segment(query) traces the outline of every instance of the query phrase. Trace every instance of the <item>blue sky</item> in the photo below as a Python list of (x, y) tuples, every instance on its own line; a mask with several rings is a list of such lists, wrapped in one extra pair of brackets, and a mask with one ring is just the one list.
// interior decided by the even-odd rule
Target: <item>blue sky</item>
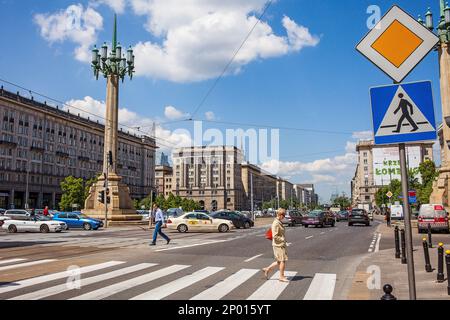
[[(0, 36), (3, 46), (0, 62), (0, 78), (10, 81), (97, 114), (101, 114), (105, 95), (105, 80), (94, 80), (86, 55), (93, 44), (101, 45), (105, 41), (111, 42), (113, 14), (118, 11), (119, 39), (124, 46), (132, 45), (136, 49), (138, 73), (131, 83), (128, 79), (121, 88), (121, 122), (129, 125), (149, 126), (153, 120), (164, 122), (189, 117), (200, 103), (255, 21), (265, 4), (265, 0), (236, 1), (198, 0), (179, 1), (169, 0), (92, 0), (24, 1), (0, 0)], [(383, 14), (395, 1), (331, 0), (316, 1), (280, 0), (274, 2), (237, 57), (238, 63), (233, 65), (208, 97), (196, 116), (203, 119), (207, 117), (220, 121), (339, 132), (331, 134), (293, 130), (280, 130), (280, 147), (281, 175), (296, 183), (314, 182), (323, 201), (329, 200), (331, 193), (336, 190), (350, 194), (350, 180), (355, 168), (355, 156), (352, 148), (358, 134), (372, 129), (368, 92), (370, 87), (392, 83), (390, 79), (359, 54), (354, 47), (367, 32), (368, 6), (379, 5)], [(437, 119), (441, 119), (437, 52), (432, 52), (405, 81), (432, 80), (434, 91)], [(192, 122), (159, 124), (156, 131), (165, 150), (186, 138), (172, 131), (181, 128), (192, 130)], [(424, 14), (428, 6), (438, 13), (439, 0), (414, 1), (399, 0), (395, 2), (413, 15)], [(233, 129), (238, 127), (217, 123), (203, 123), (204, 128)], [(72, 17), (81, 17), (81, 30), (71, 30)], [(75, 4), (79, 11), (66, 11)], [(255, 126), (239, 126), (246, 130)], [(8, 84), (9, 89), (18, 90)]]

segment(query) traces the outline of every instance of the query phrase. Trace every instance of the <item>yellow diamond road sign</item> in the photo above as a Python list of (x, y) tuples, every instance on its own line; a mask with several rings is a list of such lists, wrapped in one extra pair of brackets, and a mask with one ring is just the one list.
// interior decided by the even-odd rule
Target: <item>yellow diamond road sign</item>
[(356, 49), (388, 75), (397, 82), (401, 82), (415, 67), (434, 47), (438, 43), (439, 38), (407, 13), (397, 6), (393, 6), (374, 28), (369, 32), (357, 46)]
[(393, 194), (390, 190), (386, 195), (388, 198), (392, 198)]

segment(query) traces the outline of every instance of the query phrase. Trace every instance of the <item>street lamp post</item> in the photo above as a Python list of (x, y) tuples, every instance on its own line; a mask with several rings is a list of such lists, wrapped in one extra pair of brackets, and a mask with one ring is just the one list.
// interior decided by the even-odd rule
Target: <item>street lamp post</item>
[(448, 207), (448, 193), (446, 189), (450, 173), (450, 49), (449, 45), (450, 41), (450, 8), (448, 3), (444, 2), (444, 0), (440, 0), (440, 15), (438, 25), (435, 27), (433, 23), (433, 15), (430, 8), (426, 14), (426, 21), (420, 20), (429, 30), (437, 32), (440, 40), (437, 46), (437, 50), (439, 54), (440, 76), (440, 84), (442, 105), (443, 125), (443, 155), (442, 164), (437, 182), (433, 185), (433, 192), (430, 199), (431, 203), (443, 203)]
[[(119, 91), (119, 80), (123, 82), (127, 74), (131, 80), (136, 69), (134, 63), (135, 57), (131, 47), (127, 50), (126, 55), (122, 51), (122, 46), (117, 41), (117, 17), (115, 14), (112, 48), (109, 53), (106, 42), (99, 50), (95, 45), (92, 51), (92, 67), (94, 75), (98, 80), (100, 74), (107, 79), (107, 88), (104, 147), (103, 166), (103, 174), (96, 185), (91, 188), (90, 193), (85, 205), (86, 211), (90, 215), (94, 217), (99, 218), (103, 216), (102, 211), (107, 210), (112, 214), (107, 218), (110, 220), (123, 221), (142, 219), (136, 212), (130, 194), (128, 186), (122, 183), (121, 178), (118, 174), (118, 113)], [(110, 190), (110, 204), (108, 205), (106, 197), (104, 204), (96, 200), (96, 196), (102, 190)]]

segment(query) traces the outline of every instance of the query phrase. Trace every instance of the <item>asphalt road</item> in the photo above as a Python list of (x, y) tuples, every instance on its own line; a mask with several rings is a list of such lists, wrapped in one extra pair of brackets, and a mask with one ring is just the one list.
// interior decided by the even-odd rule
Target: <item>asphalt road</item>
[[(77, 297), (81, 299), (175, 299), (187, 300), (192, 298), (234, 300), (257, 299), (261, 300), (346, 299), (357, 266), (363, 257), (378, 249), (375, 245), (377, 221), (369, 227), (359, 226), (350, 227), (344, 221), (333, 228), (314, 228), (292, 227), (287, 229), (288, 252), (289, 258), (286, 271), (291, 281), (286, 284), (277, 281), (275, 274), (273, 280), (265, 280), (261, 269), (273, 261), (271, 242), (264, 238), (266, 227), (243, 230), (234, 230), (226, 234), (212, 233), (192, 233), (182, 234), (166, 231), (173, 241), (168, 246), (161, 238), (156, 247), (149, 247), (150, 231), (137, 228), (125, 230), (112, 229), (95, 232), (73, 231), (62, 234), (12, 234), (0, 233), (0, 299), (68, 299)], [(69, 266), (78, 266), (82, 268), (78, 277), (77, 271), (66, 271)]]

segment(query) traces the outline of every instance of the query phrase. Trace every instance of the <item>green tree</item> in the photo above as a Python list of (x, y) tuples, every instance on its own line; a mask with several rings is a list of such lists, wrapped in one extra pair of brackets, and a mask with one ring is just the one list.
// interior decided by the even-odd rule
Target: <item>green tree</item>
[(345, 195), (341, 195), (343, 196), (336, 197), (333, 202), (334, 207), (335, 206), (338, 206), (343, 208), (347, 208), (351, 206), (351, 200), (347, 197)]
[(434, 161), (429, 160), (422, 162), (419, 166), (419, 171), (421, 175), (422, 179), (422, 184), (417, 190), (417, 196), (419, 204), (424, 204), (429, 203), (430, 197), (433, 190), (433, 183), (438, 176), (439, 172), (437, 171)]
[(84, 186), (83, 179), (81, 178), (76, 178), (72, 176), (68, 176), (61, 182), (60, 186), (63, 193), (61, 200), (59, 204), (61, 211), (72, 211), (72, 205), (76, 204), (83, 208), (86, 194), (86, 190)]

